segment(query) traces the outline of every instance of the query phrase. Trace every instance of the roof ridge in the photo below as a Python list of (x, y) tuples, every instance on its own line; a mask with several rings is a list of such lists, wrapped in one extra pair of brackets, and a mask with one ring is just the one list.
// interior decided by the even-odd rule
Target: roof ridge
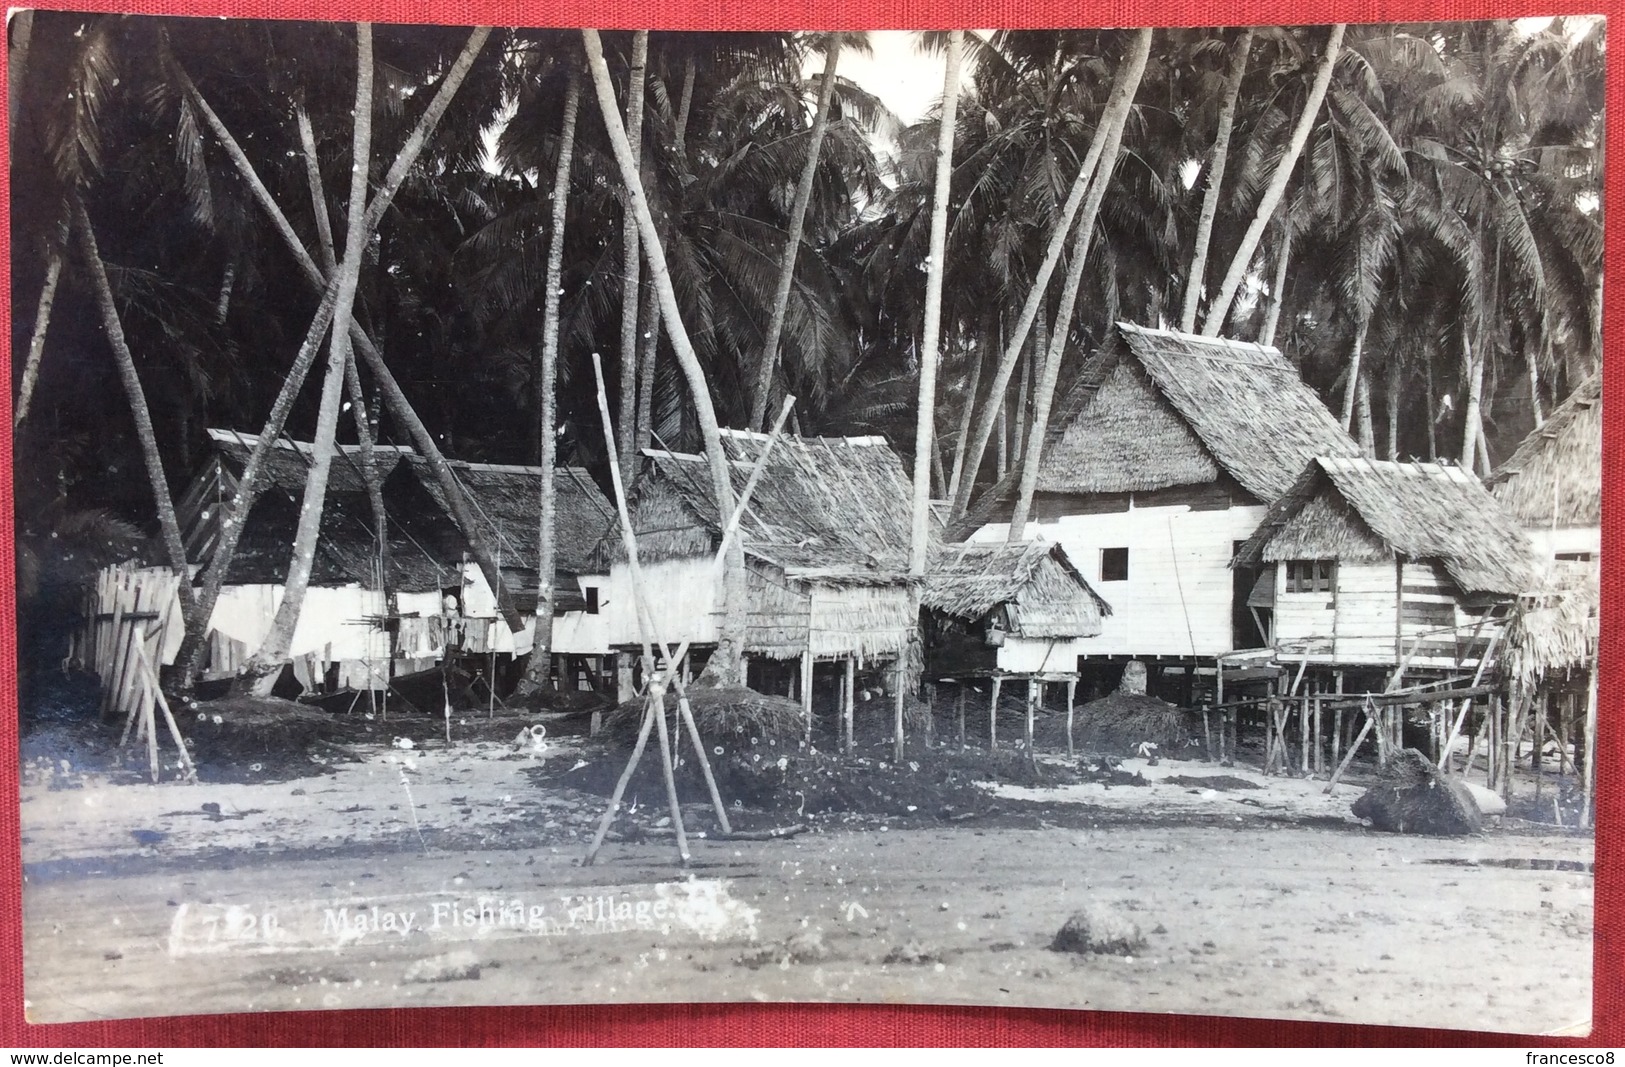
[(1174, 338), (1201, 345), (1216, 346), (1258, 354), (1271, 354), (1284, 358), (1283, 352), (1275, 346), (1223, 337), (1201, 335), (1162, 327), (1150, 327), (1126, 321), (1119, 321), (1115, 324), (1121, 330), (1147, 335)]

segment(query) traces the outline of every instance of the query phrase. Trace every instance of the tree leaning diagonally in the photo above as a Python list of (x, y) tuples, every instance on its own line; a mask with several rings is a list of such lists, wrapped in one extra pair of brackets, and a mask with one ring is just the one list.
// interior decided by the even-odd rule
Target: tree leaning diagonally
[(245, 666), (238, 682), (258, 695), (267, 697), (288, 654), (312, 574), (330, 470), (336, 447), (336, 434), (347, 365), (351, 357), (350, 326), (368, 232), (364, 225), (371, 154), (373, 59), (371, 24), (356, 24), (357, 64), (351, 175), (344, 251), (337, 268), (337, 296), (330, 329), (330, 356), (321, 392), (317, 423), (298, 522), (280, 604), (264, 642)]
[[(183, 689), (195, 678), (200, 666), (208, 622), (239, 542), (247, 515), (265, 487), (265, 461), (272, 444), (280, 435), (330, 322), (337, 299), (337, 278), (325, 276), (262, 181), (250, 160), (177, 63), (172, 65), (172, 74), (190, 97), (312, 285), (323, 297), (240, 479), (238, 495), (222, 519), (218, 543), (200, 580), (198, 619), (191, 620), (177, 659)], [(406, 427), (415, 446), (428, 463), (489, 584), (498, 591), (498, 605), (509, 627), (517, 632), (523, 625), (462, 491), (426, 427), (421, 422), (367, 334), (352, 319), (351, 342), (368, 365), (393, 417)], [(424, 149), (491, 32), (489, 26), (474, 30), (399, 152), (365, 214), (363, 229), (371, 234)]]
[[(584, 28), (582, 35), (599, 108), (638, 224), (651, 281), (659, 293), (665, 330), (689, 387), (705, 449), (719, 515), (731, 515), (735, 498), (710, 389), (681, 317), (663, 249), (621, 119), (598, 31)], [(702, 678), (721, 684), (739, 684), (744, 614), (745, 575), (743, 550), (736, 538), (729, 544), (716, 650)]]
[(1035, 493), (1052, 404), (1075, 305), (1100, 207), (1114, 172), (1127, 120), (1148, 61), (1153, 33), (1152, 29), (1139, 30), (1129, 51), (1121, 62), (1090, 153), (1100, 155), (1090, 191), (1077, 220), (1072, 255), (1033, 401), (1033, 421), (1025, 451), (1019, 493), (1008, 533), (1009, 542), (1022, 540)]

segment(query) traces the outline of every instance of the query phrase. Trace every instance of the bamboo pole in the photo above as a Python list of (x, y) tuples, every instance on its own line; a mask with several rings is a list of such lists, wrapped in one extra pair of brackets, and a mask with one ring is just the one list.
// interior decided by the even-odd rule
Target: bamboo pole
[(1078, 680), (1075, 676), (1067, 680), (1066, 730), (1068, 758), (1072, 758), (1075, 754), (1074, 745), (1074, 716), (1076, 689)]
[(800, 699), (804, 724), (805, 746), (810, 753), (812, 746), (813, 722), (812, 688), (814, 661), (810, 646), (801, 656), (799, 677)]
[(989, 720), (989, 748), (991, 752), (997, 749), (997, 717), (1002, 678), (995, 676), (993, 680), (992, 695), (990, 703)]
[(1034, 749), (1034, 730), (1035, 706), (1042, 683), (1029, 678), (1025, 709), (1024, 740), (1028, 762), (1036, 774), (1037, 769), (1036, 756)]
[(1596, 751), (1598, 727), (1598, 672), (1597, 645), (1594, 641), (1587, 691), (1587, 706), (1584, 733), (1586, 747), (1582, 791), (1582, 805), (1578, 825), (1589, 828), (1593, 825), (1593, 806), (1596, 788)]

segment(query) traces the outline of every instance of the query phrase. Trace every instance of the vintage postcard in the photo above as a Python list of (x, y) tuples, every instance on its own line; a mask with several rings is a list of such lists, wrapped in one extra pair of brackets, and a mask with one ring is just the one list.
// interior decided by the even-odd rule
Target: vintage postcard
[(26, 1018), (36, 1023), (302, 1009), (683, 1001), (917, 1002), (1215, 1015), (1583, 1035), (1592, 1017), (1601, 462), (1603, 17), (1237, 28), (685, 33), (213, 20), (36, 10), (13, 13), (9, 29), (14, 469)]

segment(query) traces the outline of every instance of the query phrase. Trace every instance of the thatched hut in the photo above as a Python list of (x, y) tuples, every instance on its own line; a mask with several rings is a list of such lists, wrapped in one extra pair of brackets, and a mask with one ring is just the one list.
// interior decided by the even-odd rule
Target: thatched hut
[(944, 546), (932, 555), (921, 599), (925, 620), (926, 673), (930, 677), (979, 678), (1001, 676), (1055, 680), (1076, 679), (1077, 657), (1084, 653), (1088, 640), (1098, 636), (1111, 609), (1075, 567), (1059, 544), (1031, 541), (1018, 543), (972, 542)]
[(1476, 663), (1494, 626), (1486, 625), (1531, 587), (1535, 573), (1529, 544), (1513, 520), (1471, 473), (1455, 466), (1324, 457), (1313, 460), (1236, 554), (1237, 567), (1265, 567), (1273, 580), (1263, 589), (1273, 606), (1273, 643), (1278, 652), (1299, 663), (1393, 666), (1407, 660), (1413, 669), (1453, 668)]
[[(1089, 647), (1090, 659), (1159, 658), (1183, 674), (1235, 649), (1262, 647), (1266, 640), (1245, 602), (1258, 576), (1230, 570), (1236, 545), (1252, 535), (1268, 506), (1289, 489), (1306, 462), (1316, 455), (1359, 455), (1359, 449), (1286, 359), (1272, 347), (1120, 324), (1111, 341), (1086, 361), (1073, 388), (1057, 402), (1033, 506), (1033, 532), (1062, 545), (1090, 582), (1117, 607)], [(950, 536), (1003, 541), (1019, 477), (1013, 470), (950, 531)]]
[[(918, 630), (911, 615), (907, 556), (910, 542), (909, 481), (897, 456), (880, 437), (827, 438), (783, 437), (774, 445), (740, 526), (750, 584), (744, 647), (755, 685), (775, 688), (783, 665), (796, 662), (803, 694), (817, 663), (840, 663), (856, 669), (876, 660), (893, 662), (906, 653)], [(703, 456), (647, 449), (629, 500), (646, 590), (657, 607), (658, 636), (673, 645), (686, 639), (702, 654), (716, 642), (721, 579), (712, 565), (725, 518), (719, 514)], [(603, 601), (611, 644), (628, 652), (642, 647), (632, 583), (618, 534), (604, 539), (601, 557), (607, 571)], [(762, 434), (724, 430), (723, 441), (739, 493), (769, 438)]]
[(1602, 397), (1600, 371), (1578, 387), (1543, 424), (1528, 435), (1508, 459), (1487, 478), (1486, 487), (1528, 533), (1541, 558), (1597, 564), (1601, 547), (1602, 444)]
[[(392, 677), (433, 666), (449, 651), (500, 658), (500, 667), (531, 651), (538, 598), (536, 565), (540, 468), (452, 463), (526, 625), (515, 633), (499, 620), (495, 599), (424, 460), (407, 447), (376, 445), (372, 476), (384, 502), (388, 534), (387, 553), (380, 553), (364, 463), (357, 445), (342, 445), (332, 466), (311, 581), (289, 652), (295, 677), (307, 689), (382, 689)], [(266, 453), (267, 488), (249, 513), (211, 621), (206, 674), (231, 675), (264, 640), (280, 602), (313, 446), (283, 439)], [(614, 511), (584, 471), (560, 467), (556, 472), (558, 565), (554, 577), (555, 651), (597, 655), (608, 651), (596, 629), (595, 598), (579, 579)], [(176, 505), (184, 543), (196, 571), (207, 565), (218, 542), (219, 527), (258, 437), (249, 433), (211, 429), (211, 454)], [(155, 649), (163, 663), (172, 663), (182, 637), (179, 611), (169, 611)]]

